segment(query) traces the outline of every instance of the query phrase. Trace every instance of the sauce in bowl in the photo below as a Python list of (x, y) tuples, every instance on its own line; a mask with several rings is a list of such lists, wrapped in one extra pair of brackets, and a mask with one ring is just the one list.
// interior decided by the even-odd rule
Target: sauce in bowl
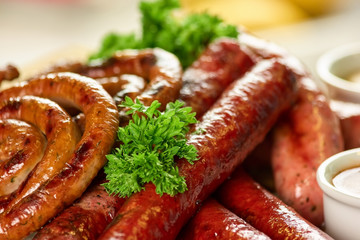
[(332, 182), (335, 187), (341, 191), (354, 196), (359, 197), (360, 197), (360, 167), (356, 167), (354, 168), (347, 169), (343, 171), (342, 171), (334, 177)]

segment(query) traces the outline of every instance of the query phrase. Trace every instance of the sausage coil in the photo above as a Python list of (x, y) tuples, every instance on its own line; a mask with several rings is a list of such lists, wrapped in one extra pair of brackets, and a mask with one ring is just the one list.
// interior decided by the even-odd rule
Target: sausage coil
[(18, 86), (10, 88), (0, 92), (0, 102), (17, 96), (32, 95), (70, 102), (84, 112), (86, 117), (85, 132), (76, 146), (74, 151), (62, 170), (32, 193), (25, 197), (10, 209), (6, 209), (6, 211), (0, 215), (0, 238), (5, 239), (19, 239), (38, 229), (82, 194), (104, 164), (106, 160), (105, 156), (110, 150), (113, 144), (118, 126), (118, 111), (113, 100), (98, 83), (91, 79), (74, 74), (68, 73), (60, 73), (56, 74), (49, 74), (22, 84)]
[[(45, 133), (47, 140), (47, 145), (40, 163), (34, 162), (32, 167), (28, 165), (22, 166), (21, 161), (12, 167), (15, 169), (22, 169), (25, 171), (21, 174), (10, 174), (15, 179), (13, 183), (17, 183), (16, 179), (21, 180), (17, 185), (21, 184), (26, 178), (26, 183), (15, 193), (10, 197), (11, 202), (8, 204), (2, 203), (1, 213), (5, 211), (4, 207), (9, 209), (23, 198), (29, 195), (45, 182), (51, 178), (63, 168), (66, 162), (73, 152), (80, 137), (77, 127), (72, 121), (70, 116), (55, 103), (49, 100), (36, 97), (26, 96), (22, 98), (13, 98), (0, 104), (0, 119), (17, 119), (31, 123), (39, 128), (44, 135)], [(13, 170), (9, 169), (10, 173), (13, 173)], [(32, 170), (36, 165), (36, 169)], [(30, 176), (27, 178), (30, 172)]]
[[(34, 126), (25, 122), (13, 119), (0, 120), (0, 157), (1, 161), (0, 166), (0, 195), (3, 199), (8, 195), (12, 193), (19, 188), (30, 172), (41, 159), (43, 156), (46, 144), (46, 139), (42, 133)], [(21, 165), (25, 166), (27, 167), (18, 167)]]
[[(66, 65), (55, 66), (46, 71), (51, 73), (56, 72), (74, 72), (84, 76), (99, 80), (103, 84), (104, 88), (110, 92), (118, 103), (121, 102), (123, 93), (120, 92), (120, 96), (117, 96), (116, 90), (120, 91), (123, 90), (127, 91), (124, 85), (129, 84), (128, 77), (123, 78), (121, 75), (126, 74), (135, 75), (146, 80), (142, 93), (138, 98), (142, 102), (146, 105), (150, 105), (152, 101), (157, 100), (162, 104), (163, 110), (167, 103), (178, 98), (180, 89), (182, 85), (182, 68), (180, 63), (176, 56), (171, 53), (159, 48), (154, 49), (132, 50), (125, 50), (116, 52), (113, 57), (103, 62), (97, 62), (90, 65), (83, 65), (79, 63), (74, 63)], [(136, 87), (133, 92), (138, 92)], [(134, 80), (139, 82), (139, 78)], [(134, 98), (138, 96), (132, 95)]]

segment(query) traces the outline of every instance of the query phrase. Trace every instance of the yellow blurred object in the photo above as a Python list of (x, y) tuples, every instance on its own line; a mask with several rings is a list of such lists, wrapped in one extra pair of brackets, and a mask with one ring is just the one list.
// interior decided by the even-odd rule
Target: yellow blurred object
[(327, 13), (334, 10), (338, 5), (341, 2), (345, 3), (347, 1), (333, 0), (288, 0), (298, 6), (313, 16), (316, 16)]
[[(211, 14), (215, 14), (225, 20), (227, 23), (244, 26), (251, 30), (255, 30), (298, 22), (307, 19), (309, 16), (304, 10), (288, 0), (181, 0), (181, 3), (184, 9), (190, 12), (203, 12), (205, 11)], [(296, 1), (298, 0), (291, 0)]]

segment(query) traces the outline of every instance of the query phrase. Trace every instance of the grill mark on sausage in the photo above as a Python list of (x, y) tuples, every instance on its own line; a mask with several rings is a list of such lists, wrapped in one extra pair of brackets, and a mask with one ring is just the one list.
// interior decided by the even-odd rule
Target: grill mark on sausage
[(4, 107), (0, 109), (0, 114), (2, 114), (8, 112), (12, 112), (17, 111), (19, 110), (21, 106), (21, 102), (17, 101), (10, 101), (5, 105), (4, 106)]
[[(77, 151), (67, 150), (70, 154), (70, 158), (61, 172), (49, 179), (28, 195), (23, 198), (9, 209), (0, 215), (0, 238), (15, 239), (19, 239), (38, 229), (54, 216), (80, 196), (96, 175), (98, 171), (105, 163), (105, 154), (110, 150), (115, 138), (118, 125), (118, 112), (114, 102), (104, 89), (91, 79), (74, 74), (68, 73), (60, 73), (56, 74), (49, 74), (30, 81), (25, 84), (4, 90), (0, 94), (0, 102), (15, 96), (29, 95), (33, 94), (43, 97), (50, 97), (53, 99), (67, 100), (72, 102), (82, 110), (83, 110), (86, 116), (86, 128), (82, 138), (76, 147)], [(38, 123), (45, 122), (42, 126), (43, 132), (50, 128), (46, 121), (38, 121)], [(86, 94), (92, 93), (97, 98), (87, 97), (78, 94), (83, 93), (83, 88)], [(54, 141), (50, 141), (49, 145), (60, 144), (65, 144), (64, 142)], [(45, 112), (35, 116), (39, 116), (48, 118)], [(54, 152), (53, 157), (56, 158), (61, 153)], [(71, 119), (63, 122), (72, 122)], [(5, 113), (0, 116), (5, 117)]]
[(19, 150), (8, 160), (4, 166), (4, 168), (6, 171), (11, 173), (12, 168), (17, 168), (20, 167), (16, 165), (20, 165), (24, 163), (26, 156), (26, 154), (24, 154), (23, 150)]
[[(264, 61), (260, 62), (248, 73), (242, 78), (234, 82), (222, 95), (216, 103), (202, 118), (197, 127), (206, 130), (204, 134), (189, 136), (188, 143), (193, 144), (198, 149), (199, 159), (191, 166), (184, 158), (177, 162), (180, 175), (186, 178), (188, 190), (182, 194), (178, 194), (173, 197), (166, 195), (160, 196), (156, 194), (154, 184), (146, 184), (144, 191), (133, 194), (117, 213), (123, 216), (116, 220), (99, 239), (109, 239), (121, 235), (125, 238), (154, 239), (170, 239), (175, 238), (181, 228), (195, 212), (199, 206), (196, 202), (205, 200), (230, 174), (235, 168), (257, 144), (261, 142), (280, 114), (289, 107), (295, 96), (296, 86), (286, 77), (288, 73), (286, 68), (281, 64), (275, 61)], [(249, 132), (245, 129), (249, 127), (256, 130)], [(257, 115), (260, 111), (267, 114)]]

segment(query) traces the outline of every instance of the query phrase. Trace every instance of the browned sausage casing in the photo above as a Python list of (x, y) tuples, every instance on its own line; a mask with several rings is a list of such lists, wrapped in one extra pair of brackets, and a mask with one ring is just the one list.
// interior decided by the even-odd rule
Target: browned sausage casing
[(332, 239), (332, 238), (303, 218), (293, 209), (285, 204), (279, 199), (266, 190), (248, 176), (245, 171), (239, 168), (232, 175), (231, 179), (225, 182), (217, 191), (217, 197), (223, 205), (256, 228), (268, 235), (272, 239), (315, 239), (319, 240), (324, 239)]
[(356, 148), (360, 147), (360, 104), (333, 100), (330, 105), (332, 110), (336, 113), (340, 121), (341, 128), (344, 141), (344, 145), (345, 149), (349, 149)]
[(332, 111), (326, 98), (316, 87), (315, 83), (309, 79), (301, 79), (298, 98), (294, 107), (284, 116), (284, 120), (279, 123), (274, 130), (274, 137), (272, 157), (272, 163), (275, 181), (275, 188), (281, 199), (286, 203), (291, 206), (305, 218), (317, 226), (321, 226), (323, 222), (323, 193), (317, 183), (316, 178), (316, 171), (320, 164), (329, 157), (343, 150), (344, 149), (339, 120)]
[(34, 126), (23, 121), (12, 119), (0, 120), (0, 160), (1, 158), (0, 167), (0, 193), (1, 199), (17, 190), (38, 162), (42, 159), (46, 144), (46, 139), (39, 129)]
[(270, 240), (270, 238), (263, 233), (256, 229), (239, 217), (211, 198), (207, 200), (193, 218), (188, 223), (177, 238), (177, 240), (204, 240), (215, 239), (224, 240), (222, 239), (231, 240), (251, 240), (249, 239), (258, 240)]
[[(0, 213), (4, 212), (5, 208), (10, 209), (23, 198), (34, 192), (37, 188), (50, 179), (62, 169), (73, 152), (80, 137), (79, 131), (74, 122), (72, 122), (71, 117), (57, 104), (47, 99), (31, 96), (25, 96), (21, 98), (12, 98), (6, 101), (0, 102), (0, 119), (18, 119), (32, 124), (38, 128), (46, 136), (47, 142), (43, 157), (36, 166), (23, 165), (24, 163), (19, 161), (15, 169), (27, 169), (27, 175), (22, 175), (16, 174), (11, 170), (12, 176), (16, 182), (18, 178), (26, 181), (11, 197), (11, 201), (8, 205), (6, 202), (1, 201)], [(31, 175), (27, 176), (31, 170)]]
[(315, 177), (317, 168), (321, 162), (331, 155), (343, 150), (343, 142), (340, 130), (339, 122), (335, 115), (331, 110), (328, 102), (326, 98), (321, 92), (301, 62), (283, 49), (274, 44), (258, 38), (246, 33), (242, 33), (239, 37), (240, 42), (248, 47), (254, 53), (254, 58), (261, 59), (276, 59), (290, 68), (295, 73), (299, 90), (299, 97), (294, 107), (286, 114), (285, 119), (279, 126), (275, 128), (275, 139), (273, 145), (272, 164), (275, 177), (275, 185), (280, 197), (283, 201), (291, 206), (304, 217), (315, 225), (319, 226), (323, 223), (322, 192), (318, 186)]
[[(73, 64), (62, 66), (56, 66), (48, 70), (48, 72), (57, 72), (70, 71), (78, 73), (81, 75), (90, 77), (96, 79), (117, 77), (123, 74), (131, 74), (139, 76), (143, 78), (148, 82), (145, 87), (143, 93), (137, 98), (146, 105), (150, 105), (152, 101), (157, 100), (162, 104), (161, 106), (164, 110), (166, 104), (178, 98), (180, 89), (182, 86), (181, 76), (182, 78), (182, 67), (177, 57), (171, 53), (159, 48), (153, 48), (155, 49), (131, 50), (125, 50), (116, 52), (114, 56), (103, 62), (99, 62), (91, 65)], [(127, 82), (120, 83), (120, 87)]]
[(197, 116), (198, 117), (202, 116), (215, 102), (228, 85), (248, 71), (254, 64), (254, 62), (247, 53), (247, 49), (240, 45), (236, 40), (225, 38), (224, 39), (220, 39), (209, 45), (197, 60), (184, 72), (183, 79), (183, 86), (180, 92), (180, 99), (184, 101), (186, 105), (192, 107), (193, 112), (196, 112)]
[(105, 156), (110, 150), (113, 144), (118, 126), (118, 111), (113, 100), (110, 96), (100, 85), (90, 78), (80, 76), (76, 74), (64, 73), (50, 74), (12, 88), (0, 92), (0, 101), (16, 96), (33, 95), (55, 99), (64, 99), (71, 102), (82, 111), (86, 114), (86, 124), (85, 131), (74, 152), (64, 168), (53, 178), (41, 186), (33, 193), (22, 199), (17, 205), (0, 215), (0, 239), (19, 239), (38, 229), (58, 213), (66, 206), (70, 204), (81, 195), (105, 163)]
[(4, 80), (12, 80), (18, 78), (20, 74), (19, 73), (18, 69), (14, 66), (10, 64), (8, 64), (5, 68), (1, 68), (0, 71), (0, 83)]
[(179, 169), (180, 175), (184, 176), (187, 182), (188, 190), (182, 194), (172, 197), (166, 194), (161, 197), (155, 193), (155, 187), (152, 183), (145, 185), (145, 190), (135, 194), (123, 205), (114, 221), (99, 239), (174, 239), (181, 228), (195, 212), (201, 202), (205, 200), (230, 174), (243, 160), (248, 153), (262, 140), (281, 112), (289, 106), (294, 95), (295, 87), (295, 82), (291, 73), (283, 65), (273, 61), (263, 61), (242, 78), (236, 81), (225, 91), (221, 97), (203, 117), (197, 128), (205, 129), (205, 133), (198, 135), (189, 135), (189, 144), (193, 144), (198, 149), (199, 159), (194, 165), (190, 165), (186, 160), (182, 159), (177, 162)]
[(45, 226), (35, 235), (34, 240), (56, 240), (65, 239), (70, 240), (85, 239), (89, 240), (98, 238), (105, 228), (112, 220), (118, 210), (125, 200), (125, 198), (121, 198), (109, 195), (101, 184), (104, 176), (100, 175), (97, 180), (84, 194), (79, 201), (63, 211), (62, 213)]
[[(181, 66), (177, 59), (171, 54), (159, 49), (152, 50), (128, 51), (120, 52), (113, 58), (117, 58), (109, 61), (114, 63), (109, 65), (103, 64), (96, 67), (92, 66), (83, 71), (83, 74), (87, 74), (101, 76), (106, 78), (96, 80), (111, 94), (116, 94), (115, 100), (120, 100), (127, 96), (133, 99), (139, 96), (139, 99), (147, 99), (148, 103), (154, 100), (158, 100), (164, 105), (171, 101), (175, 101), (178, 95), (179, 89), (181, 85)], [(47, 225), (36, 235), (35, 239), (60, 239), (64, 238), (79, 239), (85, 238), (90, 239), (96, 239), (115, 215), (113, 214), (108, 214), (105, 221), (103, 217), (105, 213), (103, 208), (113, 211), (117, 211), (124, 200), (116, 196), (109, 196), (103, 187), (99, 185), (94, 186), (95, 190), (88, 190), (80, 200), (80, 204), (76, 204), (67, 209), (51, 223)], [(143, 78), (138, 76), (124, 74), (116, 77), (107, 77), (113, 75), (128, 72), (150, 78), (150, 82), (143, 93)], [(100, 208), (96, 207), (89, 211), (86, 206), (94, 206), (94, 202), (98, 199), (91, 196), (98, 194), (103, 197), (100, 203), (102, 207)], [(148, 90), (155, 86), (165, 86), (150, 96)], [(77, 117), (78, 122), (84, 121), (84, 117)], [(67, 229), (73, 229), (71, 237)], [(123, 89), (119, 92), (119, 84)], [(115, 90), (114, 92), (109, 91), (109, 88)], [(126, 120), (121, 124), (127, 124)], [(119, 114), (124, 114), (122, 110)], [(122, 121), (127, 119), (122, 117)]]

